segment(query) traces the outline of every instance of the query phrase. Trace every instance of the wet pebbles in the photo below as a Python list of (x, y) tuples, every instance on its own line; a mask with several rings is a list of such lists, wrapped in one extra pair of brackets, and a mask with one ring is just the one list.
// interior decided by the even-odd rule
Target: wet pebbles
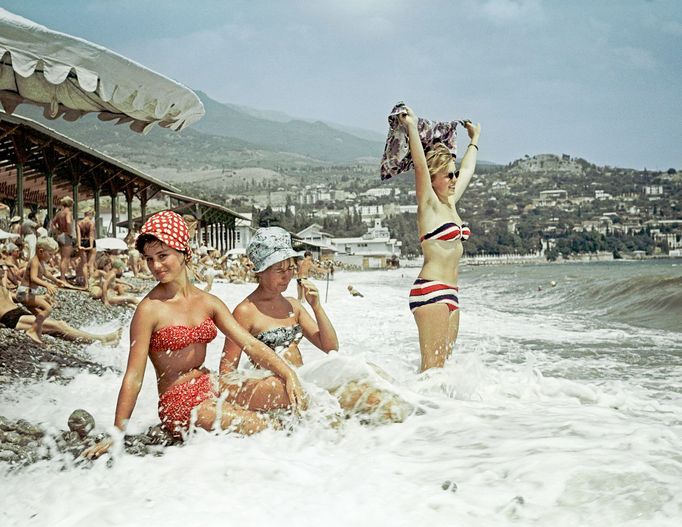
[[(0, 328), (0, 392), (11, 384), (44, 381), (67, 383), (77, 372), (85, 370), (100, 376), (107, 368), (91, 360), (84, 351), (86, 345), (46, 335), (43, 346), (36, 344), (22, 332)], [(48, 430), (22, 419), (14, 421), (0, 415), (0, 461), (16, 466), (23, 466), (41, 460), (59, 457), (64, 460), (78, 460), (81, 452), (103, 437), (90, 434), (96, 425), (93, 418), (86, 410), (78, 409), (71, 414), (63, 430)], [(93, 300), (86, 293), (59, 289), (51, 318), (62, 320), (75, 327), (120, 320), (123, 325), (132, 315), (134, 309), (129, 306), (104, 306), (101, 301)], [(127, 452), (136, 455), (158, 454), (162, 446), (176, 442), (158, 426), (150, 428), (145, 434), (125, 436), (124, 447)], [(148, 281), (127, 280), (148, 290), (154, 284)]]

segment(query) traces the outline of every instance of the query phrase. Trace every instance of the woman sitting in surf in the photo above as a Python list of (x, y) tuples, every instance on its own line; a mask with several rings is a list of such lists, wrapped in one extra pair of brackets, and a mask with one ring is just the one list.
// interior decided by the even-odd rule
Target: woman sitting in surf
[[(268, 380), (266, 399), (259, 402), (260, 392), (257, 388), (253, 394), (255, 408), (291, 407), (295, 409), (303, 405), (303, 393), (297, 377), (292, 368), (269, 348), (253, 337), (239, 325), (221, 300), (197, 288), (189, 280), (187, 264), (191, 254), (188, 228), (181, 216), (171, 211), (163, 211), (149, 218), (141, 230), (136, 245), (158, 283), (137, 306), (130, 328), (130, 349), (127, 366), (118, 397), (114, 425), (123, 432), (133, 410), (141, 387), (148, 357), (156, 372), (159, 401), (159, 416), (164, 427), (176, 437), (186, 431), (192, 423), (209, 431), (217, 425), (222, 429), (233, 429), (242, 434), (253, 434), (266, 428), (270, 422), (267, 417), (229, 402), (220, 402), (218, 392), (208, 371), (202, 366), (206, 355), (206, 347), (217, 335), (218, 329), (248, 355), (252, 361), (274, 373)], [(97, 457), (111, 448), (112, 440), (106, 439), (83, 453), (89, 457)]]
[[(381, 376), (378, 369), (345, 356), (337, 356), (330, 360), (304, 366), (298, 344), (304, 337), (325, 354), (338, 349), (339, 343), (335, 330), (321, 303), (318, 290), (312, 282), (301, 278), (298, 283), (312, 311), (312, 317), (297, 298), (283, 296), (296, 270), (295, 258), (300, 255), (292, 249), (290, 233), (278, 227), (259, 228), (248, 246), (247, 253), (254, 267), (258, 282), (257, 288), (234, 309), (234, 318), (254, 336), (272, 349), (288, 363), (297, 368), (302, 378), (330, 392), (338, 401), (342, 409), (348, 412), (372, 414), (384, 420), (401, 421), (409, 411), (406, 405), (395, 396), (377, 387), (377, 382), (371, 382)], [(238, 370), (242, 350), (240, 343), (229, 338), (225, 342), (220, 367), (221, 380), (230, 394), (228, 400), (245, 407), (255, 409), (253, 399), (254, 387), (262, 386), (261, 378), (271, 374), (261, 369)]]

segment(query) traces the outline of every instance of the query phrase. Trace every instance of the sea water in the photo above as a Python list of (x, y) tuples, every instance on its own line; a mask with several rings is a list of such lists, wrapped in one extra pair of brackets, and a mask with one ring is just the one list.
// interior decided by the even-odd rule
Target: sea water
[[(391, 376), (395, 390), (421, 408), (403, 423), (372, 426), (352, 418), (335, 428), (319, 415), (314, 397), (309, 412), (289, 433), (269, 430), (253, 437), (198, 432), (182, 447), (167, 448), (162, 456), (137, 457), (116, 452), (86, 468), (63, 457), (11, 471), (0, 465), (0, 525), (91, 526), (217, 525), (376, 526), (610, 525), (679, 526), (682, 519), (682, 261), (518, 266), (465, 267), (460, 275), (461, 328), (453, 356), (444, 369), (417, 375), (419, 356), (416, 326), (407, 306), (407, 293), (418, 269), (358, 273), (338, 272), (333, 282), (317, 281), (324, 305), (338, 332), (342, 353), (379, 365)], [(10, 418), (23, 417), (53, 429), (64, 429), (69, 412), (81, 406), (93, 413), (101, 431), (112, 423), (120, 372), (102, 376), (80, 373), (67, 386), (49, 382), (7, 388), (0, 395), (1, 413)], [(128, 430), (136, 434), (157, 423), (157, 393), (150, 366)], [(93, 345), (87, 349), (93, 360), (123, 370), (127, 355), (127, 342), (114, 349)], [(255, 286), (215, 283), (213, 291), (232, 309)], [(223, 338), (209, 345), (207, 365), (216, 370)], [(314, 360), (322, 354), (304, 342), (304, 357)], [(365, 297), (351, 297), (345, 288), (352, 283)]]

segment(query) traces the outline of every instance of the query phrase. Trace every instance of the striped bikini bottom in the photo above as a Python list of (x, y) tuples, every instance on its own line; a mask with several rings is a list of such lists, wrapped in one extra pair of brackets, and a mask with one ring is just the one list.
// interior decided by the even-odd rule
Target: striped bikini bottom
[(410, 309), (413, 313), (417, 308), (428, 305), (440, 303), (446, 304), (450, 312), (459, 309), (458, 294), (458, 287), (450, 285), (440, 281), (418, 278), (410, 291), (409, 305)]

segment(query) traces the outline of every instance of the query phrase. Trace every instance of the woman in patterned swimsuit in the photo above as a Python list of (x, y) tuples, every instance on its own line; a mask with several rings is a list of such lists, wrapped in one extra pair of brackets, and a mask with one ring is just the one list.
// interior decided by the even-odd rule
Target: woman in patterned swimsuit
[(456, 169), (454, 157), (448, 147), (438, 142), (425, 153), (420, 139), (415, 113), (406, 105), (400, 118), (408, 133), (410, 152), (414, 166), (418, 207), (417, 220), (424, 261), (421, 271), (410, 293), (410, 307), (418, 327), (421, 356), (420, 372), (435, 367), (442, 367), (452, 351), (459, 329), (458, 275), (460, 259), (463, 253), (462, 240), (466, 240), (470, 234), (469, 228), (462, 221), (456, 209), (456, 205), (469, 184), (475, 169), (480, 131), (480, 124), (474, 125), (468, 121), (464, 123), (471, 141), (461, 162), (460, 169)]
[[(299, 255), (292, 249), (290, 234), (277, 226), (258, 229), (246, 250), (257, 276), (258, 287), (234, 309), (234, 315), (237, 321), (260, 341), (270, 347), (288, 363), (309, 377), (302, 377), (332, 394), (345, 412), (369, 414), (383, 421), (402, 421), (412, 409), (393, 394), (379, 388), (373, 380), (378, 380), (384, 374), (377, 368), (345, 356), (336, 356), (315, 364), (307, 371), (298, 344), (304, 337), (325, 354), (338, 349), (339, 344), (335, 330), (321, 303), (318, 290), (310, 280), (300, 278), (298, 282), (312, 311), (312, 317), (297, 298), (283, 296), (297, 268), (295, 258)], [(230, 386), (228, 399), (252, 409), (254, 388), (262, 386), (270, 373), (262, 370), (238, 370), (242, 351), (239, 344), (226, 338), (220, 366), (221, 379)]]
[[(217, 390), (203, 365), (207, 344), (217, 336), (217, 328), (238, 344), (253, 361), (277, 375), (270, 382), (269, 402), (270, 406), (298, 408), (303, 405), (303, 393), (295, 372), (269, 348), (255, 339), (238, 324), (222, 301), (194, 286), (188, 278), (187, 261), (190, 256), (188, 228), (183, 219), (173, 211), (163, 211), (152, 216), (142, 228), (136, 243), (155, 279), (159, 282), (139, 304), (131, 321), (129, 357), (118, 398), (114, 426), (123, 431), (132, 413), (141, 387), (148, 357), (156, 372), (159, 400), (159, 414), (163, 426), (176, 436), (186, 431), (191, 424), (209, 430), (216, 424), (222, 429), (234, 429), (239, 433), (252, 434), (264, 429), (270, 422), (265, 416), (231, 403), (219, 401)], [(109, 449), (113, 440), (107, 439), (84, 452), (84, 456), (97, 457)]]

